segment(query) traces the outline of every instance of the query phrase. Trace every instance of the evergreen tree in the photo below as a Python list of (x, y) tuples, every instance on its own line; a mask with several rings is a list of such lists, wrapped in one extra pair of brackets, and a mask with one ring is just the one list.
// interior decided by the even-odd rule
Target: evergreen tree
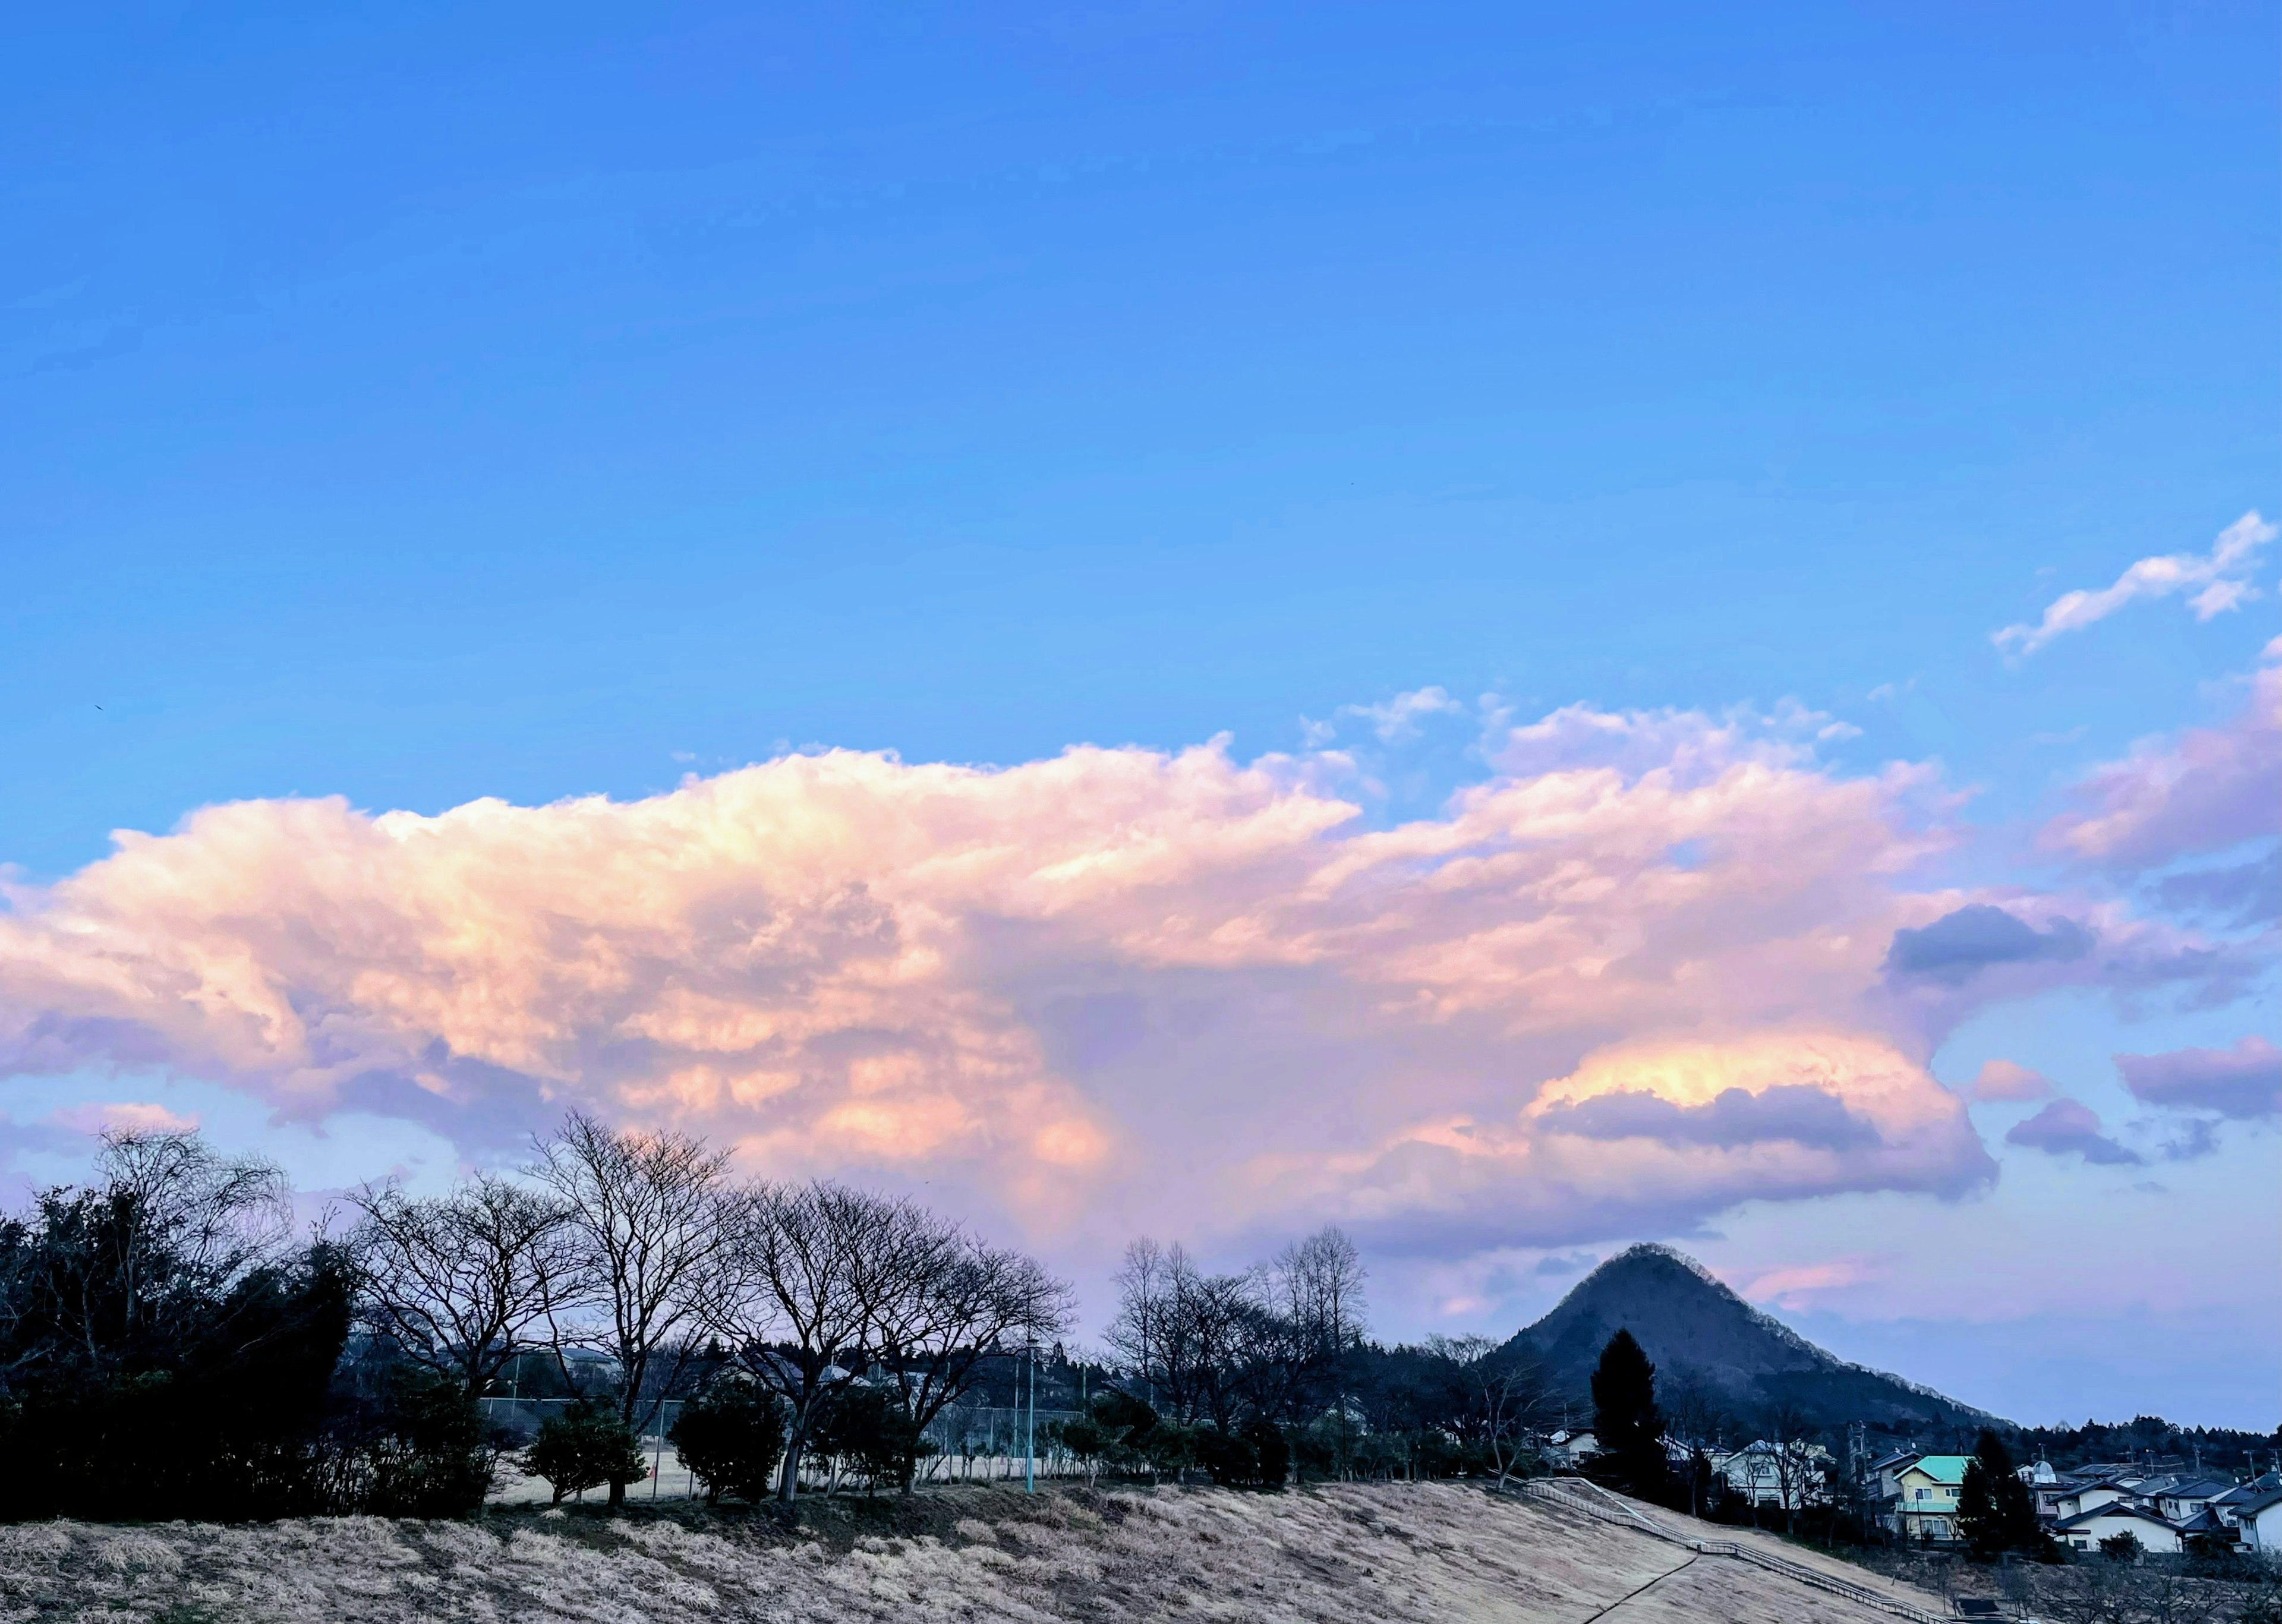
[(1667, 1496), (1669, 1472), (1663, 1440), (1664, 1422), (1656, 1403), (1653, 1365), (1629, 1331), (1618, 1329), (1605, 1345), (1590, 1384), (1595, 1407), (1595, 1436), (1600, 1452), (1594, 1462), (1595, 1476), (1634, 1496), (1662, 1502)]
[(1975, 1457), (1968, 1464), (1959, 1499), (1958, 1532), (1977, 1558), (1988, 1560), (2006, 1550), (2035, 1550), (2045, 1542), (2027, 1485), (2020, 1480), (2009, 1449), (1995, 1431), (1983, 1429), (1979, 1435)]

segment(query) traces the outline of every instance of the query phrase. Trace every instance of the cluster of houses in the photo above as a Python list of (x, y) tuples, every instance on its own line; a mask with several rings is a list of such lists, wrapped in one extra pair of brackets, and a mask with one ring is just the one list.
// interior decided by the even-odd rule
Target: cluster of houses
[[(2105, 1463), (2060, 1472), (2043, 1461), (2020, 1469), (2041, 1524), (2053, 1537), (2076, 1551), (2096, 1551), (2105, 1541), (2128, 1532), (2146, 1554), (2181, 1554), (2194, 1542), (2239, 1548), (2282, 1559), (2282, 1472), (2271, 1470), (2247, 1482), (2174, 1461)], [(1890, 1533), (1914, 1544), (1951, 1545), (1960, 1541), (1957, 1517), (1969, 1457), (1905, 1449), (1867, 1464), (1860, 1487), (1876, 1519)], [(1731, 1493), (1762, 1507), (1792, 1511), (1828, 1504), (1843, 1479), (1839, 1463), (1820, 1444), (1758, 1441), (1735, 1451), (1709, 1451), (1712, 1468)], [(1575, 1468), (1596, 1451), (1592, 1433), (1556, 1432), (1541, 1446), (1548, 1463)], [(1675, 1468), (1686, 1470), (1694, 1451), (1668, 1440)]]
[[(2179, 1554), (2196, 1540), (2282, 1555), (2282, 1475), (2271, 1471), (2246, 1483), (2199, 1471), (2183, 1462), (2100, 1464), (2057, 1472), (2047, 1462), (2020, 1468), (2042, 1524), (2053, 1537), (2076, 1551), (2091, 1551), (2118, 1535), (2130, 1533), (2140, 1549), (2151, 1554)], [(1940, 1544), (1956, 1542), (1958, 1504), (1970, 1457), (1904, 1450), (1871, 1463), (1867, 1488), (1887, 1529), (1913, 1542)]]

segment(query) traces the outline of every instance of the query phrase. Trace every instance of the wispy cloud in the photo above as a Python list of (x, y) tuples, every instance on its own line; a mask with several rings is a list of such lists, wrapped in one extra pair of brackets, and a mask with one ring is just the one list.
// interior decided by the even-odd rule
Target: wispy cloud
[(2226, 724), (2141, 742), (2127, 758), (2096, 767), (2070, 791), (2076, 806), (2047, 823), (2038, 837), (2045, 849), (2119, 872), (2142, 872), (2199, 852), (2216, 852), (2282, 829), (2282, 637), (2265, 645), (2243, 710)]
[(2187, 604), (2199, 620), (2208, 620), (2261, 594), (2248, 578), (2259, 550), (2278, 532), (2254, 509), (2221, 532), (2208, 553), (2153, 556), (2133, 563), (2107, 588), (2070, 590), (2049, 605), (2038, 623), (2009, 625), (1992, 635), (1995, 645), (2017, 657), (2027, 657), (2062, 633), (2090, 626), (2137, 600), (2188, 593)]
[(173, 1133), (191, 1131), (199, 1125), (197, 1116), (180, 1114), (155, 1102), (128, 1101), (86, 1104), (60, 1109), (51, 1114), (49, 1120), (53, 1125), (83, 1133)]
[(1421, 719), (1443, 714), (1464, 714), (1466, 703), (1453, 697), (1440, 685), (1397, 693), (1388, 700), (1374, 704), (1351, 704), (1340, 706), (1328, 721), (1314, 721), (1303, 717), (1300, 723), (1304, 740), (1311, 748), (1327, 744), (1338, 736), (1339, 718), (1366, 720), (1382, 743), (1400, 743), (1419, 735)]
[(1811, 1309), (1821, 1295), (1884, 1279), (1890, 1270), (1882, 1262), (1860, 1255), (1850, 1255), (1816, 1263), (1780, 1267), (1757, 1276), (1742, 1294), (1753, 1302), (1771, 1304), (1794, 1311)]

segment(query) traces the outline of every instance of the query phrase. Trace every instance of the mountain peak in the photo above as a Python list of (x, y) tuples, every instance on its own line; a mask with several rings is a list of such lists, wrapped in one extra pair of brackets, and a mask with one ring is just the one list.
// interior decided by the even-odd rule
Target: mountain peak
[(1619, 1327), (1630, 1331), (1658, 1368), (1658, 1387), (1668, 1407), (1682, 1393), (1704, 1399), (1747, 1429), (1774, 1408), (1796, 1410), (1819, 1428), (1859, 1420), (1884, 1429), (1969, 1429), (1994, 1418), (1916, 1384), (1838, 1359), (1743, 1298), (1692, 1257), (1667, 1245), (1645, 1242), (1629, 1247), (1594, 1268), (1549, 1313), (1517, 1334), (1509, 1345), (1528, 1351), (1542, 1364), (1556, 1387), (1582, 1395), (1605, 1340)]

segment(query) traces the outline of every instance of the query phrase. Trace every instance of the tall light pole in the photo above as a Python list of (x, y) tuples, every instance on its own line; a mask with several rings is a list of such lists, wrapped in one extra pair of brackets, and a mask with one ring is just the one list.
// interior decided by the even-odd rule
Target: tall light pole
[(1025, 1478), (1026, 1494), (1035, 1494), (1035, 1445), (1036, 1356), (1035, 1336), (1034, 1332), (1026, 1338), (1026, 1356), (1028, 1367), (1028, 1402), (1026, 1421), (1026, 1468)]

